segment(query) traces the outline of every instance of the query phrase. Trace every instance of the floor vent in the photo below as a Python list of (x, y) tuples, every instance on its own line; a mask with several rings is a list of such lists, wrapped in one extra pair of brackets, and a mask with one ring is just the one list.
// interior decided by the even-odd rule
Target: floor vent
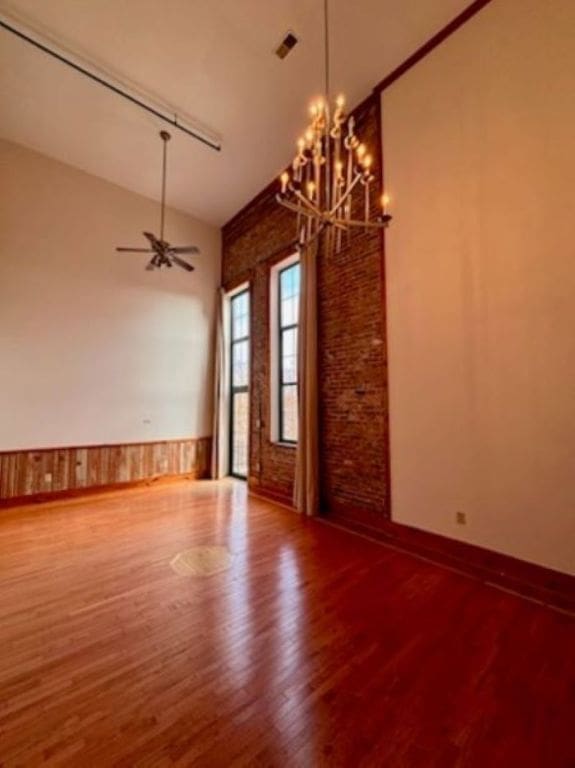
[(232, 563), (232, 557), (227, 547), (219, 546), (197, 546), (179, 553), (171, 560), (170, 565), (173, 571), (181, 576), (209, 576), (229, 569)]

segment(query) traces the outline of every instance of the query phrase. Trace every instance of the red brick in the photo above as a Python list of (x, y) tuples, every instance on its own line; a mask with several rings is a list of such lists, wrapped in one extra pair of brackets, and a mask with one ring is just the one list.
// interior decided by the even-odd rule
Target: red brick
[[(321, 252), (318, 264), (320, 437), (322, 509), (324, 513), (345, 507), (348, 514), (384, 520), (388, 515), (387, 365), (383, 299), (384, 277), (381, 234), (377, 232), (353, 232), (350, 240), (340, 252)], [(277, 184), (272, 184), (223, 228), (223, 284), (227, 289), (247, 279), (252, 287), (252, 346), (250, 486), (286, 496), (292, 495), (295, 458), (295, 450), (270, 443), (270, 422), (269, 275), (271, 266), (294, 250), (288, 246), (296, 236), (294, 216), (275, 201)], [(373, 97), (356, 111), (357, 129), (363, 141), (370, 146), (376, 160), (375, 173), (380, 174), (379, 100)], [(259, 412), (263, 422), (258, 430)]]

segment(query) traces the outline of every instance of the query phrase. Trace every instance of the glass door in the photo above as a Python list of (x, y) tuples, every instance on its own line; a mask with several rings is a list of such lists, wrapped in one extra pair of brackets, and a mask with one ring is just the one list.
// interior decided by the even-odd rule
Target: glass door
[(249, 459), (249, 388), (250, 366), (250, 302), (249, 289), (232, 296), (230, 303), (231, 307), (230, 316), (230, 361), (231, 365), (230, 430), (230, 474), (243, 479), (247, 479)]

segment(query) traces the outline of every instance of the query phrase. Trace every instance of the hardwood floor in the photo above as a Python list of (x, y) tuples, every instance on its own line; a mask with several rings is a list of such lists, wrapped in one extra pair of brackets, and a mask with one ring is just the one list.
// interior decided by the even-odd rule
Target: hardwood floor
[[(73, 766), (334, 766), (538, 768), (575, 765), (575, 619), (389, 548), (246, 495), (242, 484), (225, 481), (180, 484), (5, 511), (0, 514), (0, 762), (2, 766), (68, 765)], [(178, 576), (168, 565), (175, 554), (196, 544), (226, 545), (234, 556), (230, 570), (205, 578)]]

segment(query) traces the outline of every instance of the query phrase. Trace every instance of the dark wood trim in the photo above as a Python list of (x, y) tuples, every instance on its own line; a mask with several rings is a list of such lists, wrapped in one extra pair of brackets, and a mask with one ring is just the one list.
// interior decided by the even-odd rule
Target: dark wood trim
[(139, 480), (103, 485), (69, 489), (8, 498), (0, 499), (0, 509), (7, 509), (18, 507), (56, 502), (62, 500), (78, 498), (151, 486), (169, 484), (181, 481), (193, 481), (206, 478), (202, 475), (194, 473), (156, 476)]
[(374, 93), (379, 94), (402, 76), (416, 64), (424, 58), (493, 0), (476, 0), (416, 51), (407, 59), (384, 78), (375, 86)]
[(274, 188), (277, 188), (278, 180), (282, 172), (292, 166), (286, 166), (286, 168), (282, 169), (266, 186), (235, 213), (229, 220), (225, 222), (221, 229), (223, 233), (227, 228), (231, 226), (244, 215), (248, 212), (248, 210), (260, 203), (268, 196), (273, 193)]
[[(394, 522), (390, 519), (391, 507), (391, 486), (389, 436), (389, 423), (386, 423), (386, 441), (388, 445), (386, 460), (387, 488), (388, 496), (386, 510), (357, 509), (346, 506), (336, 508), (328, 502), (330, 513), (325, 516), (325, 522), (333, 522), (354, 531), (485, 582), (559, 609), (575, 613), (575, 577), (470, 544)], [(380, 102), (380, 94), (416, 65), (489, 4), (493, 0), (476, 0), (377, 84), (370, 95), (354, 108), (353, 114), (361, 113), (375, 98), (378, 103), (379, 138), (377, 150), (380, 154), (382, 179), (384, 165)], [(277, 176), (225, 224), (224, 229), (233, 224), (252, 207), (257, 205), (273, 194), (277, 180)], [(249, 492), (293, 509), (292, 500), (279, 490), (250, 484)], [(384, 328), (386, 328), (385, 236), (382, 232), (382, 296)]]
[(376, 98), (379, 95), (373, 91), (360, 102), (351, 110), (350, 115), (352, 115), (357, 119), (368, 110), (372, 103)]
[(248, 480), (248, 491), (250, 495), (268, 500), (278, 504), (283, 507), (288, 507), (291, 511), (296, 511), (294, 506), (292, 497), (284, 492), (283, 489), (273, 488), (273, 487), (255, 484)]
[[(484, 581), (563, 610), (575, 611), (575, 577), (470, 544), (394, 522), (390, 519), (391, 505), (391, 479), (389, 437), (389, 415), (387, 415), (387, 474), (388, 504), (377, 522), (369, 510), (352, 510), (340, 509), (325, 518), (357, 532), (387, 543)], [(463, 11), (375, 86), (373, 95), (379, 97), (384, 90), (389, 87), (446, 40), (493, 0), (475, 0)], [(384, 316), (384, 327), (387, 328), (386, 308), (385, 253), (385, 233), (382, 232), (382, 309)], [(382, 182), (384, 178), (383, 137), (377, 146), (380, 153)], [(379, 98), (378, 116), (380, 137), (382, 137), (381, 102)]]
[(4, 454), (33, 453), (52, 452), (78, 450), (96, 449), (119, 448), (144, 445), (162, 445), (194, 441), (195, 442), (209, 440), (211, 441), (212, 436), (203, 436), (201, 437), (184, 437), (172, 439), (147, 440), (123, 443), (97, 444), (67, 445), (60, 445), (52, 447), (5, 449), (0, 450), (0, 456)]
[(522, 596), (571, 613), (575, 613), (575, 577), (570, 575), (471, 544), (391, 521), (383, 521), (376, 527), (366, 522), (358, 522), (354, 512), (343, 508), (323, 517), (323, 521), (334, 523), (352, 531), (464, 574), (500, 588), (514, 592)]
[[(385, 470), (386, 502), (384, 509), (384, 515), (387, 519), (391, 519), (391, 481), (390, 448), (389, 407), (389, 363), (387, 337), (387, 303), (386, 280), (386, 250), (385, 229), (381, 229), (379, 233), (380, 243), (380, 271), (382, 340), (382, 353), (385, 361), (386, 381), (384, 400), (382, 407), (384, 414), (384, 428), (383, 443), (385, 447)], [(385, 193), (385, 171), (383, 149), (382, 113), (381, 104), (381, 99), (378, 94), (375, 103), (378, 138), (376, 150), (381, 181), (381, 189)]]

